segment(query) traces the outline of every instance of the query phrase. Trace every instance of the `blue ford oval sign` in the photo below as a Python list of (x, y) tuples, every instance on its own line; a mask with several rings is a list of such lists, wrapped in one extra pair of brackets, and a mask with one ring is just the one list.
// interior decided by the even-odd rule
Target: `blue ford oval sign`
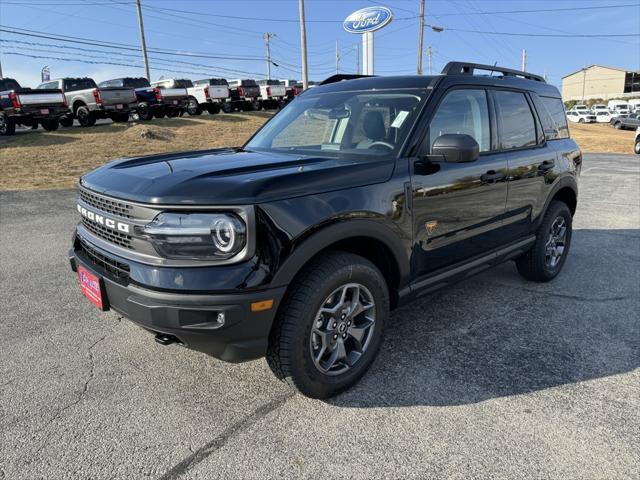
[(352, 13), (344, 20), (343, 25), (344, 29), (349, 32), (358, 34), (375, 31), (387, 25), (392, 19), (392, 12), (388, 8), (375, 6), (364, 8)]

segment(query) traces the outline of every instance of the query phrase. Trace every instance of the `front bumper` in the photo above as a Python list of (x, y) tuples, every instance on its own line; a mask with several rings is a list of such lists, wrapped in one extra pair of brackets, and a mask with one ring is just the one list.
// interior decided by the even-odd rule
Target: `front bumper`
[[(69, 253), (71, 268), (75, 273), (79, 264), (101, 278), (106, 292), (107, 306), (150, 332), (174, 336), (180, 344), (228, 362), (241, 362), (263, 357), (266, 353), (269, 333), (278, 307), (285, 292), (285, 288), (239, 293), (192, 294), (151, 290), (132, 282), (107, 262), (113, 261), (117, 263), (116, 269), (127, 265), (108, 253), (90, 245), (91, 250), (74, 247)], [(252, 303), (273, 299), (271, 309), (253, 312), (251, 308)], [(224, 313), (224, 325), (218, 323), (219, 313)]]

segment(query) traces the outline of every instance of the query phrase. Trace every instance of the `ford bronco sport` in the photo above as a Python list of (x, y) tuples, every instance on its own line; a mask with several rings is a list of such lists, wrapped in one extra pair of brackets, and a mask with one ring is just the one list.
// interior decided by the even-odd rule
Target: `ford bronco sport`
[(176, 343), (227, 361), (240, 362), (265, 356), (275, 375), (309, 397), (326, 398), (351, 386), (366, 372), (378, 352), (391, 310), (419, 296), (439, 289), (506, 260), (514, 260), (520, 274), (531, 281), (550, 281), (560, 272), (569, 252), (582, 156), (569, 134), (559, 91), (534, 74), (492, 66), (452, 62), (437, 76), (363, 77), (338, 75), (303, 93), (266, 123), (243, 147), (157, 155), (113, 161), (81, 177), (77, 207), (80, 217), (70, 255), (71, 268), (78, 273), (83, 294), (104, 311), (111, 308), (152, 333), (160, 344)]

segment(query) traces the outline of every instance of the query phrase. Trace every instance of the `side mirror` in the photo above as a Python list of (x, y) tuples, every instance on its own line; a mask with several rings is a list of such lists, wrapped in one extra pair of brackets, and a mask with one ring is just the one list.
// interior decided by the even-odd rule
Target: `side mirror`
[(475, 139), (469, 135), (465, 134), (443, 134), (434, 141), (432, 148), (432, 153), (428, 156), (430, 160), (451, 163), (463, 163), (476, 161), (479, 157), (479, 146)]

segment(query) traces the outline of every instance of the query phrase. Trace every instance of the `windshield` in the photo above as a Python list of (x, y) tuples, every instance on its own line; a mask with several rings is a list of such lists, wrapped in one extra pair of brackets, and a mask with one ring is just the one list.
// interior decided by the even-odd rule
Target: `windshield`
[(277, 115), (246, 144), (245, 148), (251, 150), (289, 152), (294, 153), (335, 157), (349, 157), (375, 160), (396, 155), (413, 124), (426, 95), (424, 91), (354, 91), (330, 93), (314, 95), (307, 94), (295, 100)]

